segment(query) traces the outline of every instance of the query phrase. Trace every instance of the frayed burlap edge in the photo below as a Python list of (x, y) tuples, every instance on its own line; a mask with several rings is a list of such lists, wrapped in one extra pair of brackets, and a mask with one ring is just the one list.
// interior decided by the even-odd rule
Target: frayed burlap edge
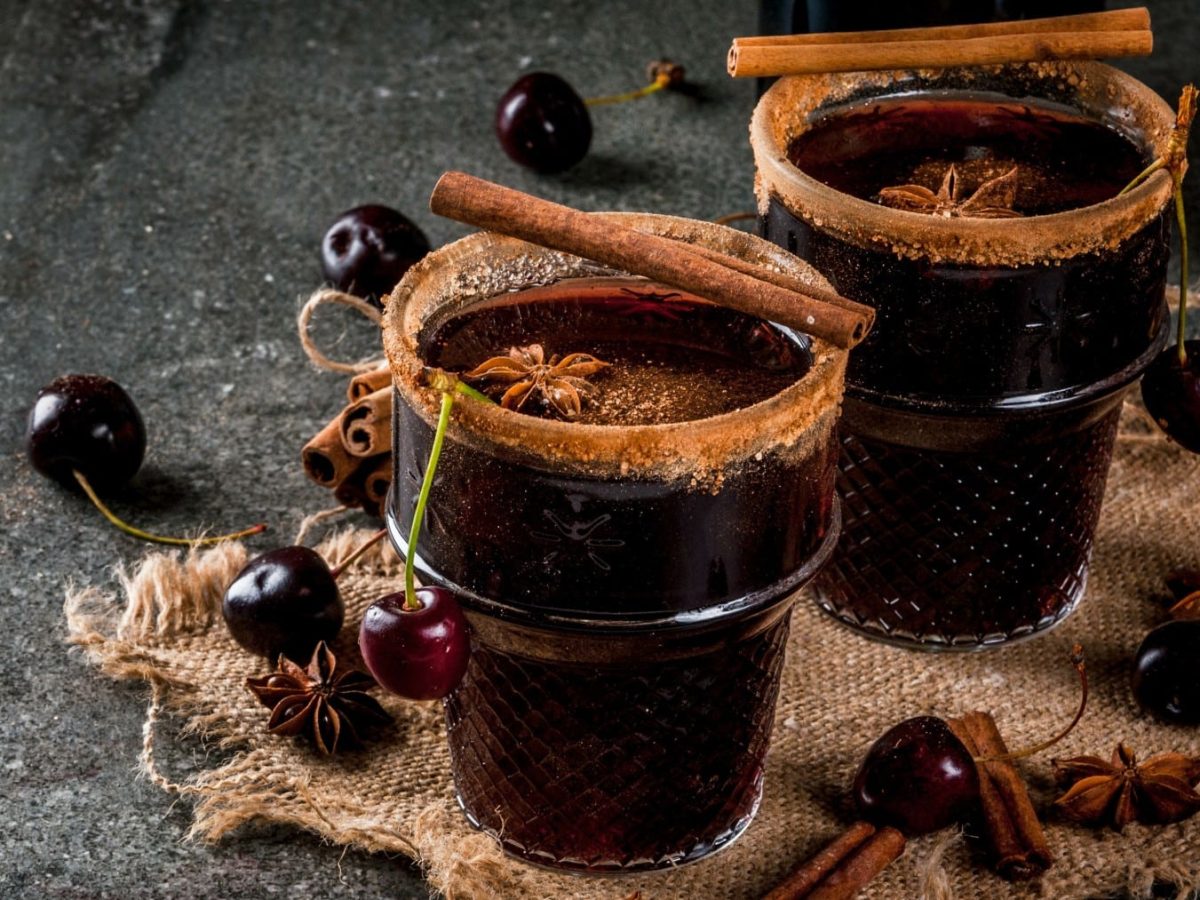
[[(246, 734), (230, 725), (223, 710), (210, 710), (197, 696), (201, 688), (171, 666), (163, 647), (177, 640), (205, 633), (219, 621), (224, 590), (248, 560), (243, 544), (226, 543), (211, 549), (150, 553), (131, 571), (119, 566), (114, 573), (124, 600), (93, 587), (69, 589), (64, 607), (69, 643), (80, 648), (100, 671), (116, 679), (145, 681), (151, 690), (138, 766), (141, 775), (162, 789), (193, 802), (193, 819), (187, 838), (213, 843), (241, 828), (259, 822), (297, 826), (331, 842), (370, 852), (398, 853), (418, 861), (432, 886), (451, 899), (504, 896), (515, 883), (494, 840), (476, 832), (461, 838), (451, 826), (456, 810), (446, 801), (430, 804), (414, 818), (409, 829), (388, 827), (374, 810), (340, 801), (336, 811), (325, 809), (310, 787), (307, 771), (279, 763), (274, 747), (246, 747)], [(217, 749), (236, 751), (228, 761), (176, 783), (161, 772), (155, 755), (162, 739), (157, 732), (164, 712), (180, 720), (175, 729), (180, 736), (195, 735)], [(389, 546), (380, 543), (353, 565), (357, 577), (399, 576), (402, 566)], [(315, 548), (333, 567), (348, 556), (370, 533), (347, 530)], [(428, 704), (408, 704), (410, 725), (440, 733), (441, 709)]]

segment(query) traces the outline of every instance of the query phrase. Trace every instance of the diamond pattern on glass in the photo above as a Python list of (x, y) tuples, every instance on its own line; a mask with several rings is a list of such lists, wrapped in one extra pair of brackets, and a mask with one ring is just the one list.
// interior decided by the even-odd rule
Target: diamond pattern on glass
[(1082, 596), (1119, 414), (1117, 410), (1085, 429), (1049, 442), (992, 453), (959, 453), (919, 450), (843, 434), (838, 485), (843, 504), (843, 532), (832, 561), (816, 582), (819, 605), (839, 619), (874, 636), (898, 642), (968, 647), (1003, 642), (1045, 630), (1066, 616)]
[[(757, 807), (788, 629), (786, 617), (762, 633), (713, 652), (681, 660), (634, 665), (590, 666), (532, 660), (476, 645), (464, 682), (446, 703), (451, 758), (459, 800), (471, 821), (499, 838), (508, 852), (535, 862), (594, 871), (657, 868), (696, 859), (728, 843), (746, 827)], [(650, 660), (656, 640), (646, 635), (646, 657)]]

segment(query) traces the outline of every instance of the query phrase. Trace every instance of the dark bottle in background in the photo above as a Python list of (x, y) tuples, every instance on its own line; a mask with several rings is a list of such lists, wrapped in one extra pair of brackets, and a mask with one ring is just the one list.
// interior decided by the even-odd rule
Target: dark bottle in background
[(1105, 0), (997, 0), (996, 5), (998, 19), (1020, 19), (1037, 18), (1103, 11), (1105, 7)]
[(871, 30), (975, 23), (1007, 19), (1037, 18), (1100, 11), (1105, 8), (1105, 0), (922, 0), (898, 3), (893, 0), (760, 0), (759, 34), (768, 34)]

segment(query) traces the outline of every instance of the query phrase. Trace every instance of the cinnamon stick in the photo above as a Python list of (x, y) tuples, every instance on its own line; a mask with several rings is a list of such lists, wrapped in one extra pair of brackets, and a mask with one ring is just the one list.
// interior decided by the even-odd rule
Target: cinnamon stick
[(347, 407), (343, 412), (341, 437), (347, 451), (352, 455), (358, 457), (372, 456), (389, 451), (391, 446), (391, 424), (393, 393), (389, 382), (389, 386), (379, 389)]
[(832, 72), (914, 68), (937, 68), (1051, 60), (1090, 59), (1148, 55), (1154, 46), (1145, 9), (1082, 16), (979, 25), (858, 33), (813, 34), (798, 40), (792, 36), (735, 39), (728, 54), (727, 69), (733, 77), (757, 77)]
[(381, 461), (381, 456), (372, 458), (354, 460), (359, 464), (348, 477), (334, 487), (334, 497), (341, 504), (351, 507), (359, 507), (367, 514), (379, 518), (382, 514), (382, 500), (375, 500), (367, 495), (366, 485), (368, 478), (378, 467)]
[(779, 287), (805, 294), (835, 305), (843, 306), (852, 310), (861, 305), (831, 291), (821, 290), (805, 283), (795, 276), (774, 270), (700, 245), (690, 244), (685, 241), (673, 239), (683, 248), (690, 252), (751, 277), (774, 284)]
[(436, 214), (639, 274), (737, 310), (812, 334), (847, 349), (864, 339), (874, 318), (874, 310), (844, 298), (836, 304), (753, 277), (692, 252), (669, 238), (642, 233), (605, 218), (554, 203), (453, 170), (441, 176), (431, 195), (430, 208)]
[(902, 41), (920, 41), (958, 40), (1002, 35), (1073, 31), (1081, 32), (1149, 30), (1151, 25), (1149, 10), (1145, 7), (1100, 12), (1020, 20), (944, 26), (933, 26), (850, 32), (821, 32), (796, 34), (748, 36), (733, 38), (736, 46), (789, 45), (887, 43)]
[(347, 479), (360, 462), (346, 450), (342, 437), (343, 413), (339, 413), (314, 437), (301, 450), (302, 465), (307, 476), (318, 484), (327, 487), (334, 487)]
[(364, 483), (364, 493), (367, 500), (381, 508), (386, 499), (392, 480), (392, 457), (390, 453), (385, 453), (377, 457), (378, 462), (367, 474)]
[(390, 369), (385, 363), (380, 368), (367, 372), (357, 374), (350, 380), (347, 390), (348, 403), (354, 403), (372, 393), (391, 384), (391, 374)]
[(880, 872), (903, 853), (906, 839), (898, 830), (888, 827), (877, 829), (867, 822), (856, 822), (816, 854), (798, 867), (779, 885), (767, 894), (762, 900), (848, 900), (856, 895)]
[(1031, 801), (1026, 784), (1011, 762), (986, 759), (1006, 754), (1008, 750), (992, 716), (985, 712), (972, 712), (949, 722), (950, 727), (977, 760), (982, 814), (997, 873), (1009, 880), (1022, 880), (1036, 877), (1052, 865), (1053, 860), (1043, 828)]

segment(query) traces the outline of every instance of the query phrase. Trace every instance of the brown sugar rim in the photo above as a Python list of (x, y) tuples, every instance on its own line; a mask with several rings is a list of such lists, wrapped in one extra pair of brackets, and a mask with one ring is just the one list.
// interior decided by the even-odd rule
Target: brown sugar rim
[(1172, 195), (1171, 175), (1161, 171), (1129, 193), (1091, 206), (1052, 214), (1013, 219), (944, 218), (893, 209), (837, 191), (797, 169), (787, 158), (789, 143), (809, 127), (808, 116), (816, 110), (846, 102), (868, 102), (872, 97), (929, 86), (987, 90), (1001, 77), (1047, 86), (1046, 97), (1070, 101), (1086, 112), (1096, 113), (1118, 106), (1126, 111), (1121, 122), (1138, 130), (1155, 155), (1162, 153), (1174, 122), (1174, 113), (1165, 101), (1141, 82), (1110, 66), (1092, 62), (1053, 62), (950, 70), (910, 70), (794, 76), (780, 79), (762, 97), (752, 117), (750, 132), (756, 167), (756, 190), (760, 214), (765, 214), (772, 194), (811, 225), (855, 245), (889, 252), (908, 259), (981, 265), (1016, 266), (1043, 264), (1116, 247), (1164, 211)]
[[(807, 454), (829, 438), (840, 407), (847, 352), (816, 339), (812, 342), (813, 366), (802, 379), (768, 399), (736, 411), (699, 420), (655, 425), (588, 425), (543, 419), (468, 399), (455, 404), (451, 438), (486, 452), (499, 451), (534, 467), (566, 473), (604, 477), (633, 475), (667, 481), (687, 478), (702, 486), (715, 487), (725, 466), (770, 452)], [(420, 385), (419, 337), (425, 325), (500, 294), (567, 279), (622, 274), (589, 261), (491, 233), (476, 233), (431, 253), (409, 271), (387, 299), (383, 319), (383, 342), (398, 392), (432, 426), (437, 417), (438, 393)], [(829, 289), (828, 283), (812, 268), (781, 248), (743, 232), (706, 222), (651, 214), (606, 213), (637, 229), (697, 242), (800, 278), (816, 288)]]

